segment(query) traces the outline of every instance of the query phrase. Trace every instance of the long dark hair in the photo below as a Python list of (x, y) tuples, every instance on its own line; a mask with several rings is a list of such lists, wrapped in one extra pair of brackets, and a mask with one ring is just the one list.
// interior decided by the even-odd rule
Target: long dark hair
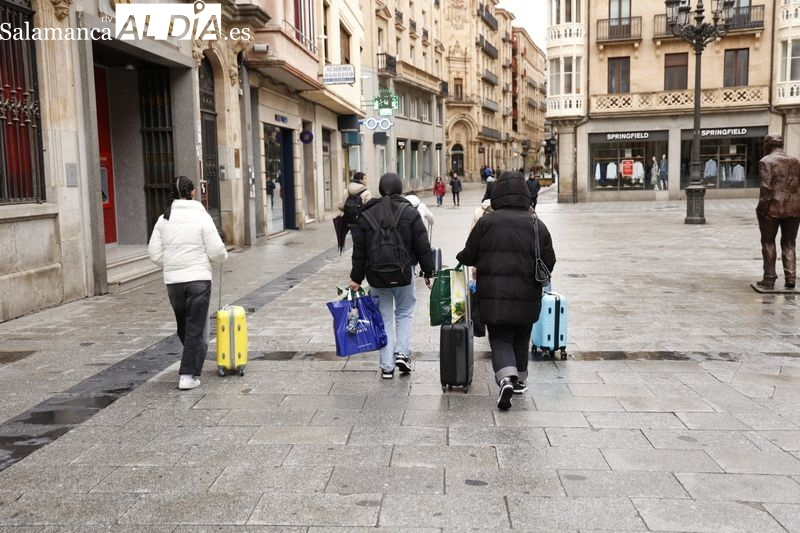
[(391, 198), (402, 194), (402, 180), (398, 174), (394, 173), (384, 173), (379, 180), (379, 192), (382, 196), (380, 203), (374, 210), (376, 218), (382, 227), (388, 227), (392, 222), (394, 217), (395, 207)]
[(187, 177), (182, 175), (175, 178), (176, 179), (172, 182), (170, 194), (164, 215), (165, 220), (169, 220), (171, 213), (171, 206), (174, 200), (179, 199), (192, 200), (192, 192), (194, 191), (195, 187), (192, 181)]

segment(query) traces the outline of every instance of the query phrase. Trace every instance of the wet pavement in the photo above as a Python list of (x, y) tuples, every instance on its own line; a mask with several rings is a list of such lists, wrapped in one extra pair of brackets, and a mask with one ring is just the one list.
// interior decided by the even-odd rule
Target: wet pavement
[[(153, 283), (129, 292), (78, 301), (0, 324), (0, 531), (225, 531), (443, 531), (469, 529), (546, 531), (800, 531), (800, 345), (797, 295), (789, 293), (757, 293), (749, 285), (760, 278), (760, 247), (753, 200), (707, 200), (705, 226), (684, 225), (684, 202), (555, 204), (553, 188), (546, 188), (537, 211), (551, 231), (558, 259), (552, 283), (570, 301), (568, 360), (532, 359), (528, 393), (514, 399), (510, 412), (498, 412), (486, 338), (476, 339), (475, 376), (470, 392), (442, 392), (438, 372), (438, 329), (427, 325), (427, 290), (419, 280), (414, 335), (414, 373), (388, 382), (379, 379), (376, 353), (341, 359), (334, 354), (330, 316), (325, 305), (347, 279), (350, 255), (336, 252), (332, 224), (327, 222), (234, 251), (224, 267), (222, 302), (243, 305), (248, 311), (250, 359), (245, 376), (219, 377), (210, 359), (198, 390), (176, 390), (179, 346), (163, 284)], [(451, 266), (466, 237), (483, 189), (468, 184), (459, 207), (435, 208), (434, 243)], [(217, 279), (211, 301), (217, 306)]]

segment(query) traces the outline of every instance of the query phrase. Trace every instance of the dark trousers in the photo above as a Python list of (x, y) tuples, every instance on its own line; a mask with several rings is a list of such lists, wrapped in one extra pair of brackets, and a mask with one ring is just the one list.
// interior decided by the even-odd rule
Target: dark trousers
[(211, 292), (211, 281), (194, 281), (185, 283), (167, 284), (168, 296), (175, 315), (177, 326), (177, 333), (184, 347), (179, 371), (179, 375), (200, 375), (207, 352), (206, 331), (209, 323), (208, 314)]
[(453, 191), (452, 193), (454, 205), (459, 205), (460, 203), (460, 191)]
[(765, 282), (777, 280), (776, 267), (777, 252), (775, 242), (779, 228), (781, 233), (780, 243), (782, 264), (786, 283), (794, 283), (796, 276), (796, 239), (800, 222), (800, 217), (791, 217), (778, 219), (767, 216), (758, 216), (759, 227), (761, 234), (761, 239), (764, 277)]
[(526, 381), (528, 374), (528, 362), (532, 324), (522, 325), (506, 325), (486, 324), (492, 353), (492, 363), (496, 381), (498, 385), (503, 378), (510, 377), (514, 380)]

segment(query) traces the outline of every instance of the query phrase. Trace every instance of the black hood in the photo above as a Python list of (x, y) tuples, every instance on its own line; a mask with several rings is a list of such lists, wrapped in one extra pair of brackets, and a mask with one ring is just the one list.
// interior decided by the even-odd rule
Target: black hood
[(517, 208), (528, 209), (531, 205), (531, 198), (529, 189), (521, 172), (515, 171), (503, 172), (495, 184), (491, 191), (491, 205), (494, 210), (506, 208)]

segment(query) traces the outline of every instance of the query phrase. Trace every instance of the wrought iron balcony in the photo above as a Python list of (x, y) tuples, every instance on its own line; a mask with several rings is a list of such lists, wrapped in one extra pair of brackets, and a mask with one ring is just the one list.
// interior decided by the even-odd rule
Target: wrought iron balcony
[(499, 55), (498, 49), (491, 44), (483, 35), (479, 35), (481, 36), (476, 37), (476, 43), (482, 50), (486, 54), (494, 59), (498, 59)]
[(632, 41), (641, 41), (642, 35), (642, 19), (639, 15), (638, 17), (625, 17), (609, 19), (601, 19), (597, 21), (597, 35), (596, 39), (597, 43), (621, 42)]
[(379, 75), (386, 75), (394, 77), (397, 73), (397, 66), (396, 57), (392, 55), (385, 53), (377, 53), (377, 67)]
[(489, 70), (485, 69), (482, 75), (482, 79), (487, 82), (495, 86), (499, 85), (499, 80), (498, 76)]
[(440, 95), (446, 98), (449, 94), (449, 86), (447, 81), (442, 81), (440, 84)]
[(482, 107), (485, 109), (495, 112), (499, 112), (500, 111), (500, 107), (499, 103), (493, 100), (486, 98), (484, 98), (482, 103)]
[(499, 27), (497, 19), (491, 14), (486, 6), (481, 2), (478, 7), (477, 13), (481, 18), (493, 31), (497, 31), (498, 27)]
[(501, 132), (495, 129), (484, 126), (481, 128), (480, 135), (485, 137), (496, 140), (501, 141), (503, 140), (503, 136)]

